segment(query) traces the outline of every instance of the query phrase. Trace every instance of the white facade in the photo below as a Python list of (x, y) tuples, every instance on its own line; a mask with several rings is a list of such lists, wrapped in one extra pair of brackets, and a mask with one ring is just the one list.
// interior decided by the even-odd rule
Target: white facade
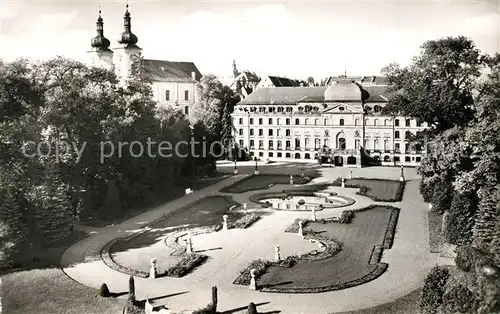
[[(323, 156), (323, 162), (333, 163), (338, 166), (361, 167), (361, 153), (366, 150), (368, 156), (384, 165), (398, 165), (415, 166), (420, 163), (422, 151), (418, 148), (413, 147), (407, 142), (408, 132), (414, 134), (427, 128), (425, 123), (418, 124), (416, 120), (403, 117), (394, 118), (380, 114), (380, 110), (385, 104), (380, 102), (372, 103), (363, 101), (360, 93), (358, 102), (351, 97), (339, 97), (338, 92), (331, 97), (327, 96), (327, 90), (335, 88), (345, 91), (340, 86), (325, 88), (296, 87), (292, 88), (271, 88), (289, 90), (281, 93), (281, 99), (269, 89), (259, 89), (237, 105), (233, 114), (236, 144), (249, 152), (251, 156), (264, 160), (287, 161), (302, 161), (317, 162), (315, 158)], [(300, 92), (307, 95), (310, 90), (314, 97), (301, 96)], [(325, 90), (325, 97), (319, 97), (318, 93)], [(294, 97), (300, 97), (295, 101), (289, 101)], [(267, 102), (263, 95), (272, 100)], [(293, 95), (286, 95), (288, 91)], [(347, 89), (347, 94), (352, 93)], [(290, 89), (302, 89), (294, 91)], [(373, 113), (367, 114), (367, 110)]]

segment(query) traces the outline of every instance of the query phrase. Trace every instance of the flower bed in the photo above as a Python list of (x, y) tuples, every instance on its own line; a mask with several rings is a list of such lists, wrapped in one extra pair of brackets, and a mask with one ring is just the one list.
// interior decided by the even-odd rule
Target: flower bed
[[(243, 193), (251, 191), (267, 189), (271, 186), (277, 184), (290, 184), (290, 175), (270, 174), (260, 174), (258, 175), (252, 175), (247, 177), (228, 186), (221, 189), (220, 192), (225, 193)], [(316, 174), (310, 174), (303, 177), (298, 175), (293, 175), (293, 184), (306, 184), (316, 177)]]
[(177, 264), (173, 266), (168, 269), (163, 273), (158, 273), (158, 277), (168, 276), (171, 277), (175, 277), (179, 278), (184, 276), (191, 272), (191, 271), (205, 262), (209, 257), (205, 255), (192, 253), (193, 254), (188, 254), (183, 257)]

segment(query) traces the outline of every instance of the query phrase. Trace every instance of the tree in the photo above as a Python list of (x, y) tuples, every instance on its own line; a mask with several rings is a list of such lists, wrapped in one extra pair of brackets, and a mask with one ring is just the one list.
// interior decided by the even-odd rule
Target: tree
[(234, 141), (233, 132), (234, 128), (232, 118), (229, 112), (228, 107), (227, 105), (226, 105), (223, 112), (222, 121), (221, 139), (223, 147), (224, 153), (227, 159), (231, 159), (233, 145)]
[(313, 77), (311, 76), (309, 76), (306, 81), (309, 85), (314, 85), (315, 83), (315, 81)]
[(421, 54), (415, 58), (410, 66), (402, 68), (397, 64), (390, 64), (381, 71), (391, 85), (389, 103), (384, 110), (389, 113), (412, 117), (425, 122), (434, 128), (437, 133), (455, 126), (465, 126), (472, 120), (474, 111), (473, 90), (476, 80), (480, 75), (481, 68), (485, 65), (486, 59), (479, 51), (471, 40), (461, 36), (427, 41), (422, 46)]
[(439, 307), (443, 302), (443, 296), (445, 292), (445, 286), (448, 280), (449, 276), (449, 270), (442, 266), (435, 266), (431, 271), (427, 277), (425, 281), (423, 289), (421, 298), (420, 309), (421, 313), (426, 314), (436, 314)]

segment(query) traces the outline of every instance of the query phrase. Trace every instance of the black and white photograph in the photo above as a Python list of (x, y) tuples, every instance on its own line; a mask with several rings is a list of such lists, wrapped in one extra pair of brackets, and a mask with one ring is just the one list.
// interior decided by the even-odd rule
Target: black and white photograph
[(101, 0), (0, 0), (0, 314), (500, 314), (500, 0)]

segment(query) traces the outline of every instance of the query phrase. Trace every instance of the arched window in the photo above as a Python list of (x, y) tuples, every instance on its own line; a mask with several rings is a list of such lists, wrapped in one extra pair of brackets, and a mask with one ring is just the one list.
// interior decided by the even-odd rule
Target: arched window
[(291, 143), (288, 139), (285, 144), (287, 150), (291, 149)]
[(341, 126), (345, 125), (344, 124), (344, 119), (340, 119), (339, 124)]
[(277, 143), (277, 149), (282, 149), (282, 144), (281, 140), (278, 140)]
[(324, 125), (327, 125), (328, 124), (328, 120), (326, 119), (324, 119)]
[(263, 124), (263, 119), (261, 118), (258, 119), (258, 124), (261, 125)]
[(280, 125), (280, 118), (277, 118), (276, 124), (279, 125)]
[[(308, 125), (308, 118), (307, 118), (305, 119), (304, 120), (304, 125)], [(299, 124), (297, 121), (296, 124)], [(295, 120), (298, 121), (298, 120), (299, 119)]]
[(243, 134), (243, 129), (240, 128), (239, 131), (239, 135), (242, 136)]
[(243, 118), (239, 118), (239, 123), (240, 125), (243, 124)]
[(253, 136), (254, 134), (254, 129), (250, 129), (250, 136)]
[(360, 121), (357, 117), (355, 120), (355, 126), (356, 126), (360, 125)]
[(324, 146), (329, 147), (329, 140), (328, 139), (324, 139)]
[(295, 149), (300, 149), (300, 138), (295, 138)]
[(314, 125), (318, 125), (319, 123), (319, 119), (315, 119), (314, 121)]
[(385, 139), (384, 142), (384, 150), (387, 151), (389, 150), (389, 140)]
[(290, 125), (290, 120), (288, 117), (286, 120), (286, 125)]
[(315, 141), (315, 149), (320, 149), (321, 147), (321, 142), (319, 138), (316, 138)]
[(376, 138), (374, 140), (374, 150), (378, 150), (379, 148), (379, 140), (380, 139)]
[(252, 118), (250, 118), (250, 123), (248, 124), (254, 124), (254, 119)]
[(273, 124), (273, 122), (272, 118), (269, 118), (268, 120), (268, 124), (271, 125)]
[(387, 119), (384, 120), (384, 125), (387, 126), (389, 126), (389, 120)]
[(269, 136), (273, 136), (273, 129), (269, 129), (268, 132), (268, 134)]
[(400, 138), (400, 132), (399, 131), (395, 131), (395, 138)]
[(359, 139), (355, 139), (355, 149), (359, 150), (360, 148), (360, 140)]
[(305, 138), (305, 148), (309, 148), (310, 146), (310, 139), (309, 138)]
[(276, 136), (280, 136), (280, 129), (276, 129)]
[(291, 133), (290, 129), (286, 129), (285, 132), (285, 136), (290, 136), (291, 134)]
[(264, 141), (263, 140), (259, 140), (259, 149), (264, 149)]
[(369, 123), (368, 119), (363, 120), (365, 121), (365, 125), (369, 125), (368, 121)]
[(378, 119), (374, 119), (374, 126), (377, 126), (378, 124)]
[(259, 136), (263, 136), (263, 129), (259, 129)]
[(297, 117), (295, 120), (295, 125), (299, 125), (299, 120)]

